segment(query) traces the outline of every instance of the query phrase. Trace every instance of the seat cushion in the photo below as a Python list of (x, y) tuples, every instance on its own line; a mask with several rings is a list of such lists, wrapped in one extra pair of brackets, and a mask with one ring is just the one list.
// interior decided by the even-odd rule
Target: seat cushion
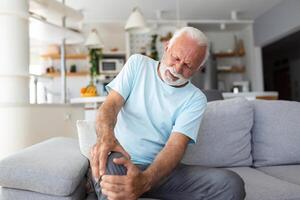
[(276, 166), (264, 167), (256, 168), (259, 170), (267, 174), (275, 177), (288, 182), (300, 185), (300, 165), (285, 165), (281, 166)]
[(253, 136), (253, 154), (254, 166), (258, 167), (276, 165), (285, 165), (300, 164), (300, 119), (299, 115), (300, 111), (300, 102), (284, 101), (253, 100), (254, 108), (254, 124), (252, 132)]
[(245, 183), (246, 195), (246, 200), (296, 200), (300, 199), (300, 186), (295, 184), (284, 181), (266, 174), (258, 170), (248, 167), (239, 167), (235, 168), (226, 168), (235, 172), (241, 176)]
[(78, 142), (76, 139), (66, 138), (53, 138), (22, 150), (17, 153), (6, 158), (0, 161), (0, 185), (4, 187), (32, 191), (51, 195), (64, 196), (68, 196), (72, 194), (83, 178), (88, 168), (88, 161), (80, 152)]
[(0, 186), (0, 199), (3, 200), (80, 200), (84, 199), (86, 195), (85, 192), (85, 181), (82, 181), (82, 182), (71, 195), (67, 196), (59, 196), (43, 194), (36, 192), (29, 191), (10, 188), (1, 188)]
[(251, 137), (250, 133), (253, 123), (253, 105), (247, 100), (243, 98), (233, 98), (235, 99), (222, 100), (210, 102), (208, 104), (200, 127), (196, 144), (192, 145), (189, 145), (182, 161), (184, 164), (192, 164), (205, 166), (220, 167), (243, 166), (252, 166), (251, 145)]
[(88, 194), (87, 198), (84, 200), (98, 200), (96, 193), (92, 193)]
[[(90, 193), (85, 200), (97, 200), (97, 198), (96, 193)], [(156, 199), (144, 198), (140, 198), (137, 200), (158, 200), (160, 199)]]

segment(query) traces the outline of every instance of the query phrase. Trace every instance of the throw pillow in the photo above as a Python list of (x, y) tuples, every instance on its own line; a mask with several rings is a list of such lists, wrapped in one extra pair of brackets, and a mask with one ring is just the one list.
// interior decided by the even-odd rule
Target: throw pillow
[(251, 136), (250, 131), (253, 124), (253, 106), (249, 101), (243, 98), (233, 98), (235, 99), (222, 100), (209, 102), (206, 110), (200, 127), (196, 144), (189, 145), (182, 161), (183, 163), (213, 167), (227, 167), (248, 166), (252, 165), (251, 146)]
[(77, 126), (79, 142), (80, 150), (83, 155), (89, 159), (90, 157), (90, 150), (92, 146), (96, 143), (97, 138), (95, 126), (95, 121), (83, 120), (78, 120), (77, 122)]

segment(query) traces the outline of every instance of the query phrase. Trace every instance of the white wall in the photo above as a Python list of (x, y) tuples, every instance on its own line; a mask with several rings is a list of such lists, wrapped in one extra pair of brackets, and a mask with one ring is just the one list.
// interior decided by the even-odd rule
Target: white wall
[(255, 44), (258, 46), (264, 46), (300, 29), (300, 0), (285, 0), (261, 16), (255, 19), (254, 26), (254, 30)]
[(241, 31), (241, 36), (243, 39), (246, 52), (245, 61), (247, 69), (246, 72), (246, 77), (250, 80), (251, 88), (252, 91), (264, 91), (263, 80), (262, 60), (261, 55), (261, 48), (256, 46), (255, 47), (254, 41), (253, 30), (252, 25), (245, 28), (245, 29)]
[(126, 47), (125, 46), (125, 33), (124, 29), (125, 23), (119, 22), (104, 22), (100, 23), (90, 23), (84, 24), (83, 31), (86, 36), (86, 38), (88, 34), (91, 29), (95, 28), (97, 31), (104, 44), (104, 51), (110, 51), (111, 48), (118, 48), (120, 52), (121, 51), (125, 52)]
[(0, 105), (0, 159), (23, 148), (47, 139), (52, 137), (61, 136), (77, 138), (77, 132), (75, 124), (77, 119), (84, 119), (84, 114), (83, 107), (64, 105), (12, 105), (6, 104), (8, 105)]

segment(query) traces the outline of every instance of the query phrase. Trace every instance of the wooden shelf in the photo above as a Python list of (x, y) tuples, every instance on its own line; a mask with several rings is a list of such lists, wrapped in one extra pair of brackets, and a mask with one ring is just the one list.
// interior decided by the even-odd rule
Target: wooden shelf
[[(89, 72), (72, 72), (74, 73), (69, 72), (65, 75), (68, 77), (75, 77), (88, 76), (89, 74)], [(59, 72), (55, 72), (53, 73), (49, 73), (43, 74), (48, 77), (53, 77), (51, 78), (56, 77), (60, 77), (61, 74)]]
[(242, 57), (246, 54), (245, 53), (239, 54), (241, 53), (229, 52), (223, 52), (219, 53), (214, 53), (213, 56), (217, 58), (221, 58), (232, 57)]
[(103, 55), (124, 55), (127, 53), (124, 51), (103, 51), (103, 53), (102, 51)]
[(83, 35), (80, 31), (75, 31), (72, 29), (64, 27), (58, 25), (39, 18), (35, 16), (30, 16), (29, 20), (30, 38), (43, 44), (61, 44), (62, 40), (65, 39), (66, 44), (78, 44), (83, 43), (85, 39)]
[(29, 8), (30, 11), (46, 18), (56, 17), (58, 19), (62, 19), (60, 18), (65, 17), (69, 20), (73, 21), (78, 22), (82, 21), (84, 17), (82, 13), (80, 11), (76, 10), (71, 7), (67, 6), (62, 3), (55, 0), (31, 0), (29, 3), (30, 7)]
[(219, 69), (217, 70), (219, 74), (220, 73), (244, 73), (245, 71), (245, 67), (238, 67), (234, 66), (230, 69)]
[[(70, 55), (66, 55), (66, 59), (87, 59), (88, 57), (88, 55), (86, 54), (68, 54)], [(61, 58), (60, 54), (44, 54), (40, 56), (43, 58), (46, 59), (59, 59)]]

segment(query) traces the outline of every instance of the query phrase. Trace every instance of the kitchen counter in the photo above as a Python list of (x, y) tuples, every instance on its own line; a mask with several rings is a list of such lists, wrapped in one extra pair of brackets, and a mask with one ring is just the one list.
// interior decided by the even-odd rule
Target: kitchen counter
[(50, 107), (80, 107), (80, 106), (78, 103), (77, 105), (68, 103), (64, 104), (60, 103), (40, 103), (36, 104), (30, 103), (0, 103), (0, 107), (45, 107), (43, 108)]
[(272, 100), (277, 100), (278, 98), (278, 92), (272, 91), (268, 92), (243, 92), (237, 93), (227, 92), (223, 92), (222, 94), (225, 100), (226, 99), (238, 97), (244, 97), (249, 100), (259, 99)]
[(106, 97), (107, 96), (98, 96), (94, 97), (82, 97), (74, 98), (70, 99), (70, 103), (73, 104), (84, 104), (97, 103), (101, 103), (105, 101)]

